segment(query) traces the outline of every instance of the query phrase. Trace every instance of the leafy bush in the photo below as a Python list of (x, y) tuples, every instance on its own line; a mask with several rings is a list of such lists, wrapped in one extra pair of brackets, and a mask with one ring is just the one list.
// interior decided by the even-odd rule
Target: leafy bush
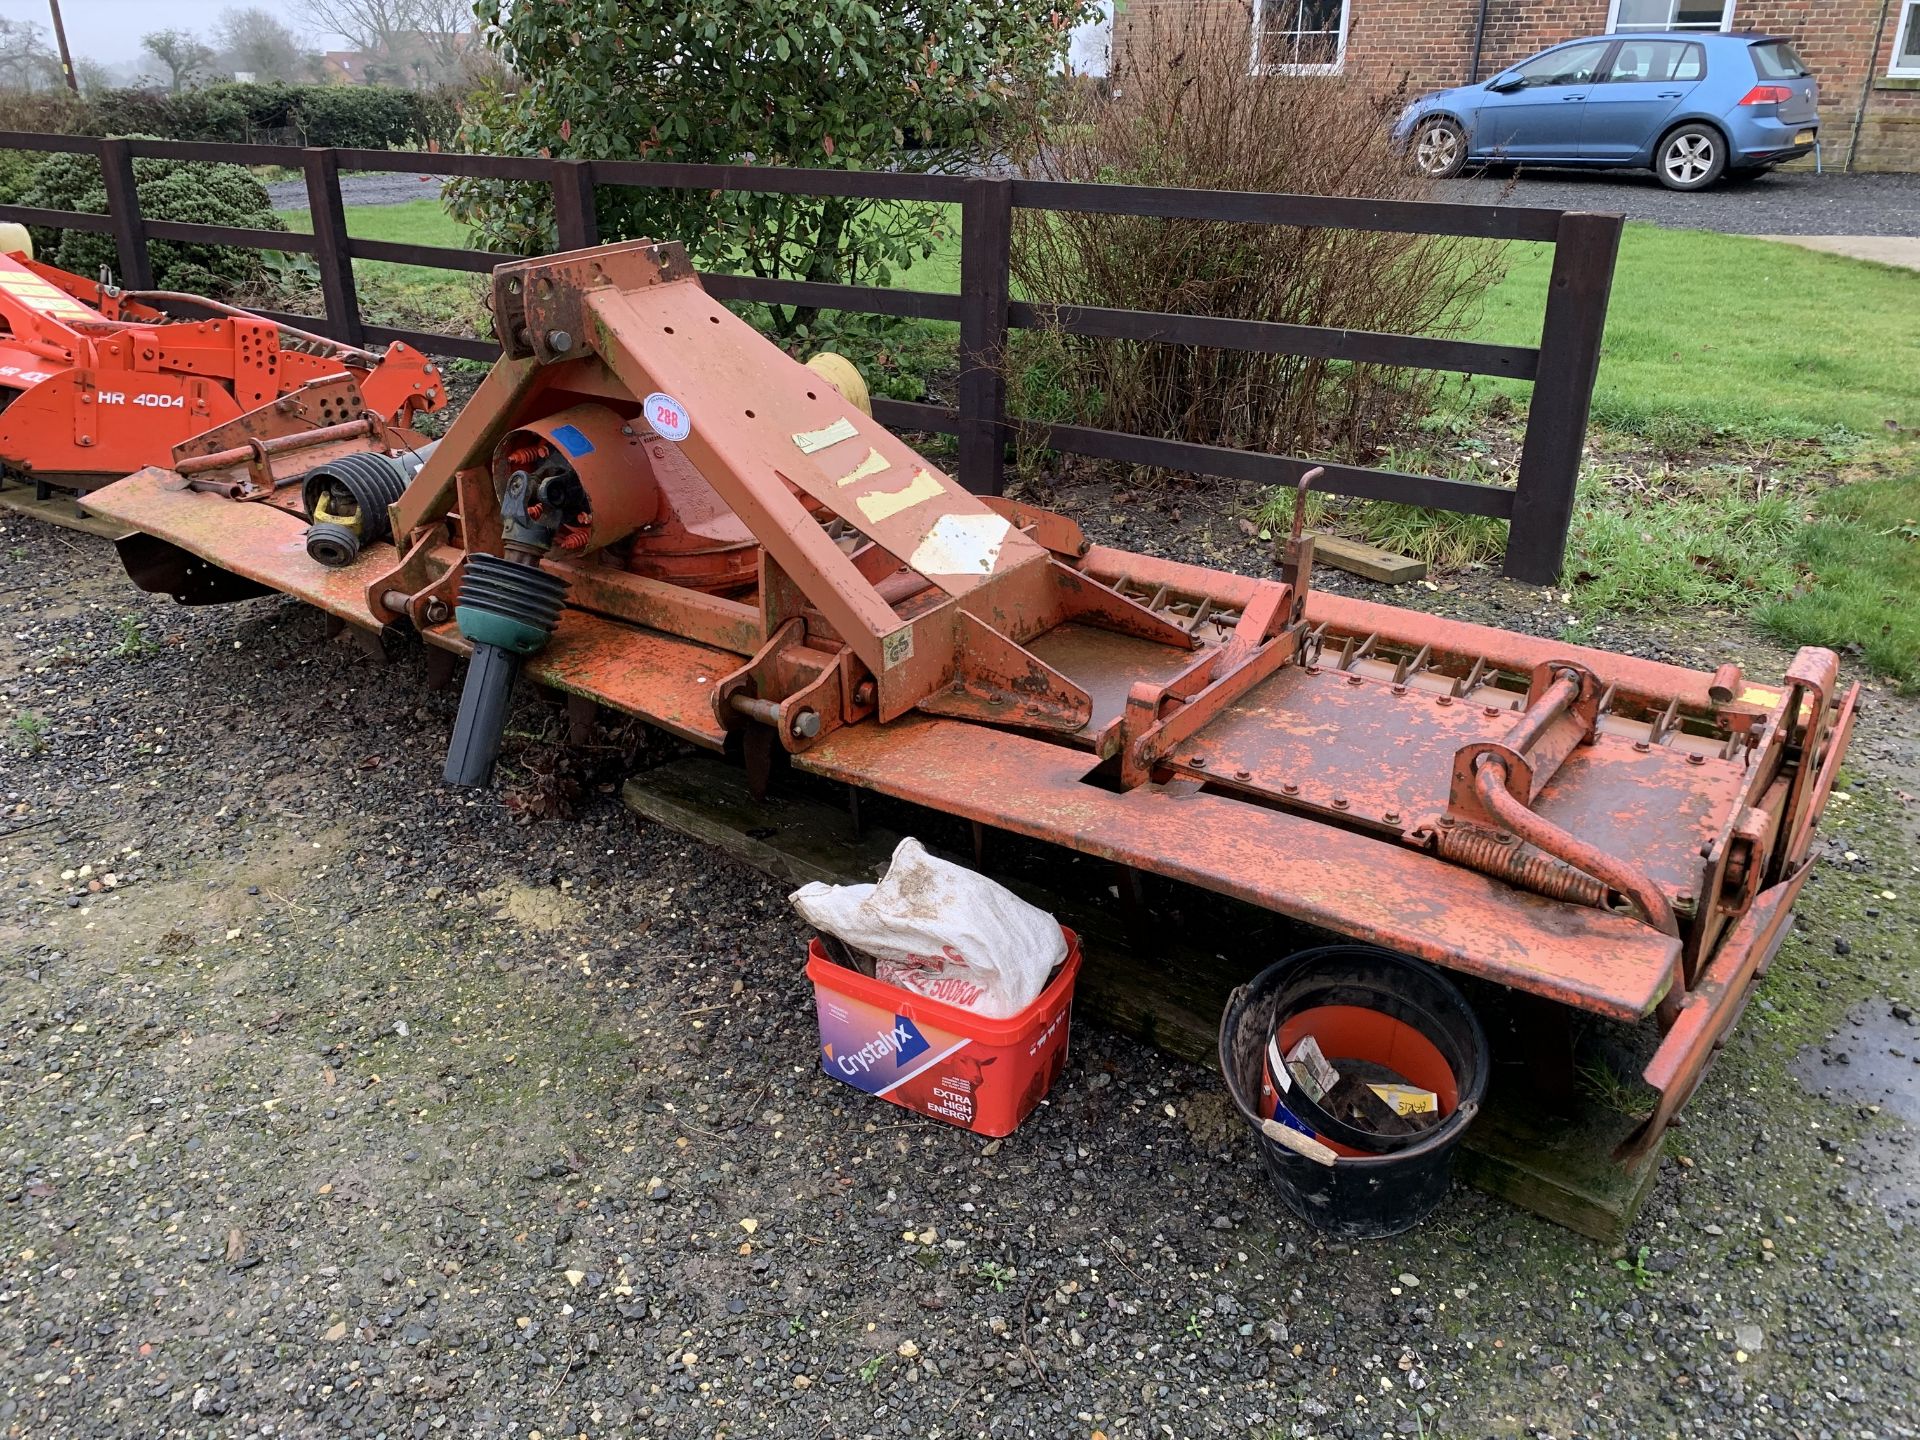
[[(146, 218), (279, 230), (286, 229), (272, 210), (266, 191), (243, 166), (138, 158), (132, 163), (141, 211)], [(154, 241), (149, 247), (156, 286), (220, 296), (258, 282), (263, 269), (258, 252), (188, 242)], [(54, 154), (45, 157), (20, 204), (100, 214), (109, 210), (98, 163), (90, 156)], [(87, 276), (118, 262), (111, 235), (35, 228), (35, 250), (50, 263)]]
[(0, 94), (0, 128), (94, 135), (143, 135), (179, 140), (333, 146), (370, 149), (431, 148), (450, 143), (458, 129), (458, 95), (449, 89), (419, 91), (380, 86), (273, 83), (221, 83), (174, 94), (138, 88), (107, 90), (85, 97)]
[(86, 110), (86, 103), (64, 88), (49, 90), (0, 89), (0, 130), (46, 133), (92, 133), (79, 127), (76, 120)]
[[(468, 107), (462, 147), (488, 153), (863, 170), (959, 169), (993, 155), (1062, 54), (1078, 9), (1052, 0), (929, 0), (911, 7), (833, 0), (797, 7), (785, 0), (712, 0), (699, 7), (664, 7), (625, 0), (565, 8), (482, 0), (477, 9), (481, 32), (519, 83), (485, 86)], [(603, 187), (598, 196), (600, 233), (608, 240), (646, 235), (683, 240), (701, 267), (817, 281), (885, 283), (894, 269), (933, 250), (931, 219), (924, 207), (852, 199)], [(449, 189), (453, 210), (490, 248), (536, 253), (557, 243), (548, 185), (456, 179)], [(775, 307), (774, 324), (783, 333), (810, 322), (810, 313)]]
[(8, 150), (0, 150), (0, 204), (20, 204), (25, 194), (31, 187), (41, 158), (38, 153)]
[[(1208, 189), (1410, 199), (1428, 198), (1430, 186), (1408, 172), (1389, 144), (1386, 116), (1360, 83), (1338, 76), (1249, 73), (1250, 15), (1246, 4), (1142, 7), (1132, 23), (1144, 33), (1126, 50), (1109, 92), (1078, 85), (1032, 167), (1043, 178)], [(1195, 314), (1354, 330), (1436, 335), (1459, 334), (1499, 271), (1497, 251), (1482, 242), (1431, 236), (1169, 219), (1018, 211), (1012, 261), (1017, 282), (1033, 301)], [(1316, 358), (1073, 337), (1056, 331), (1018, 337), (1009, 366), (1016, 409), (1031, 405), (1051, 418), (1236, 448), (1370, 456), (1430, 400), (1430, 388), (1407, 373)], [(1022, 394), (1037, 374), (1038, 393)]]

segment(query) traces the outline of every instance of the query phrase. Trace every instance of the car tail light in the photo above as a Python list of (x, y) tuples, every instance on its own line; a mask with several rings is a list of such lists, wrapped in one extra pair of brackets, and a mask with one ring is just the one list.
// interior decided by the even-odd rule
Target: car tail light
[(1749, 106), (1785, 103), (1793, 98), (1793, 92), (1788, 86), (1761, 84), (1754, 87), (1738, 102), (1740, 106)]

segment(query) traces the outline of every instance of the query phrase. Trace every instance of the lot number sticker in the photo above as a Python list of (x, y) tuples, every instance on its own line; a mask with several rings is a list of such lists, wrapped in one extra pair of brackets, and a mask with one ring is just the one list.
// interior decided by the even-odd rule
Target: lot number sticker
[(676, 443), (688, 438), (691, 428), (690, 418), (684, 406), (671, 396), (660, 392), (653, 392), (645, 398), (643, 408), (644, 417), (652, 429), (663, 438)]

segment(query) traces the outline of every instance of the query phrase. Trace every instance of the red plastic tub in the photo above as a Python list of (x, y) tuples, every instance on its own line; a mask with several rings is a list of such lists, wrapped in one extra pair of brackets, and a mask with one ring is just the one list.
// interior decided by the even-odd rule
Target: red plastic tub
[(993, 1019), (889, 985), (832, 962), (816, 940), (810, 945), (807, 972), (816, 994), (823, 1070), (831, 1076), (879, 1098), (990, 1137), (1007, 1136), (1038, 1105), (1064, 1067), (1067, 1058), (1071, 1001), (1081, 958), (1076, 934), (1063, 926), (1068, 955), (1034, 1003), (1013, 1017)]

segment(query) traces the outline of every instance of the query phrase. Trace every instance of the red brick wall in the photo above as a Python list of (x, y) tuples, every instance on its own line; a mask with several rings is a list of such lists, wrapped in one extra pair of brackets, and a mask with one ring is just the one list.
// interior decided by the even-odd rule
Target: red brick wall
[[(1404, 74), (1412, 91), (1466, 83), (1470, 74), (1474, 34), (1478, 22), (1479, 0), (1439, 0), (1427, 5), (1396, 0), (1351, 0), (1348, 59), (1351, 72), (1396, 84)], [(1479, 78), (1483, 79), (1549, 45), (1581, 35), (1604, 33), (1609, 0), (1566, 0), (1544, 5), (1525, 0), (1492, 0), (1488, 8)]]
[[(1920, 88), (1886, 81), (1901, 0), (1892, 0), (1877, 56), (1873, 44), (1881, 22), (1883, 0), (1736, 0), (1735, 28), (1790, 36), (1822, 85), (1823, 161), (1830, 169), (1847, 165), (1856, 119), (1861, 119), (1857, 169), (1920, 170)], [(1411, 94), (1468, 80), (1480, 0), (1350, 0), (1346, 71), (1385, 91), (1404, 85)], [(1609, 0), (1490, 0), (1479, 76), (1483, 79), (1548, 45), (1584, 34), (1605, 33)], [(1184, 11), (1230, 5), (1246, 11), (1248, 0), (1123, 0), (1116, 17), (1113, 53), (1116, 66), (1123, 69), (1128, 48), (1146, 31), (1149, 11), (1166, 23)]]

